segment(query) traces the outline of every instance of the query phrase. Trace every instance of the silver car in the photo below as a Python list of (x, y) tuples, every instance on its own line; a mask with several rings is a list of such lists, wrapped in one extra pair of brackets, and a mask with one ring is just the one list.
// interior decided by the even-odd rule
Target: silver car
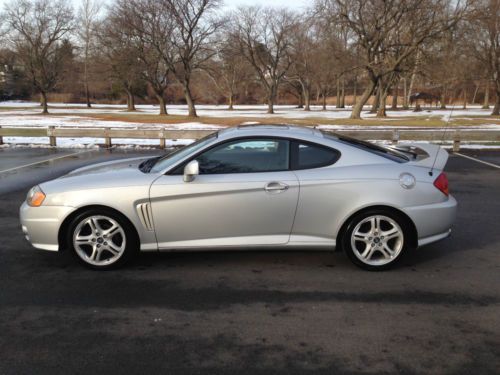
[(40, 184), (31, 189), (20, 210), (22, 230), (34, 247), (51, 251), (66, 249), (74, 252), (83, 263), (93, 268), (104, 269), (122, 264), (138, 251), (170, 251), (243, 248), (250, 249), (275, 248), (342, 249), (356, 265), (369, 270), (381, 270), (392, 266), (411, 250), (447, 237), (455, 217), (457, 202), (449, 193), (446, 175), (442, 172), (449, 154), (438, 146), (429, 144), (412, 144), (396, 148), (389, 148), (309, 128), (285, 126), (241, 126), (217, 132), (171, 154), (149, 159), (130, 159), (97, 164), (78, 169), (60, 178)]

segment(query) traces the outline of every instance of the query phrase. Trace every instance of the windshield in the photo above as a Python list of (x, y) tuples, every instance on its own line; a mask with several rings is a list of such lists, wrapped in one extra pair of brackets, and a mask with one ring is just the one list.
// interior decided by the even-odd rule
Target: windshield
[(213, 133), (189, 145), (179, 149), (175, 151), (156, 160), (152, 166), (150, 170), (151, 173), (158, 173), (163, 171), (172, 166), (192, 153), (194, 153), (201, 149), (213, 141), (217, 137), (217, 133)]
[(327, 138), (356, 147), (389, 159), (399, 163), (409, 162), (409, 158), (401, 152), (388, 148), (369, 142), (360, 140), (342, 135), (329, 133), (322, 131), (323, 135)]

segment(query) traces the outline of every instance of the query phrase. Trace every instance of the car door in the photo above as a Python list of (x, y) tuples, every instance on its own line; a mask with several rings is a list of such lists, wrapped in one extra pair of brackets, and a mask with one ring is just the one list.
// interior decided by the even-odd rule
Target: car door
[(343, 182), (336, 177), (336, 168), (329, 168), (336, 163), (341, 156), (339, 151), (329, 147), (309, 142), (295, 141), (292, 145), (292, 158), (291, 167), (300, 182), (300, 197), (296, 213), (290, 241), (296, 243), (304, 242), (310, 244), (332, 243), (335, 235), (334, 229), (339, 217), (338, 212), (339, 208), (349, 204), (349, 197), (356, 192), (350, 193)]
[(289, 239), (298, 199), (299, 187), (295, 174), (289, 170), (290, 160), (290, 142), (284, 139), (268, 138), (247, 138), (223, 142), (213, 147), (194, 158), (199, 162), (200, 173), (192, 182), (183, 182), (182, 167), (157, 179), (151, 187), (150, 193), (154, 224), (159, 248), (163, 249), (187, 247), (265, 245), (286, 244)]

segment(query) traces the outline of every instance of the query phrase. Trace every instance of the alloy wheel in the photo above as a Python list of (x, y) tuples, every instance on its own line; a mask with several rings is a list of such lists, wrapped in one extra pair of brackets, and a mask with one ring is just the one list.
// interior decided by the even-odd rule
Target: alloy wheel
[(115, 263), (123, 254), (126, 248), (126, 239), (125, 232), (121, 225), (115, 220), (107, 216), (95, 215), (81, 220), (76, 227), (73, 234), (73, 246), (78, 256), (85, 262), (94, 266), (106, 266)]
[(373, 215), (365, 218), (356, 225), (351, 235), (351, 246), (354, 253), (357, 258), (366, 265), (375, 266), (380, 266), (388, 264), (396, 259), (403, 249), (404, 239), (403, 231), (396, 221), (384, 215)]

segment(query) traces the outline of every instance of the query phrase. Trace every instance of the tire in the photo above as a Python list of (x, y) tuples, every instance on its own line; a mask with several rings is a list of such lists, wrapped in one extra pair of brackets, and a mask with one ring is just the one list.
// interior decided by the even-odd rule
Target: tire
[(380, 271), (389, 269), (395, 266), (411, 249), (411, 227), (406, 218), (389, 210), (375, 209), (360, 213), (351, 218), (341, 239), (343, 249), (351, 261), (360, 268), (371, 271)]
[(114, 269), (124, 265), (138, 252), (139, 246), (139, 241), (134, 227), (126, 218), (112, 210), (103, 208), (97, 208), (93, 209), (89, 209), (79, 214), (71, 221), (66, 234), (66, 240), (67, 248), (71, 249), (79, 261), (91, 269), (102, 270)]

